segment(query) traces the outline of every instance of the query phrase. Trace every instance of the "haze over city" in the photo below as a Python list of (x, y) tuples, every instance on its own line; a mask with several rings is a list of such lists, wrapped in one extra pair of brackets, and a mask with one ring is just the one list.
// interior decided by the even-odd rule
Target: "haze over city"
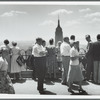
[(48, 5), (44, 4), (34, 5), (34, 2), (33, 4), (25, 5), (22, 4), (18, 5), (10, 5), (0, 4), (0, 40), (2, 41), (7, 38), (8, 39), (11, 41), (36, 41), (34, 40), (38, 37), (41, 37), (47, 41), (51, 38), (54, 38), (55, 36), (55, 31), (58, 24), (58, 16), (59, 14), (60, 24), (61, 27), (63, 32), (63, 36), (68, 36), (69, 38), (72, 34), (76, 36), (76, 40), (79, 40), (81, 44), (86, 44), (85, 36), (86, 34), (90, 34), (94, 42), (96, 39), (96, 35), (100, 33), (100, 6), (98, 5), (76, 5), (55, 5)]

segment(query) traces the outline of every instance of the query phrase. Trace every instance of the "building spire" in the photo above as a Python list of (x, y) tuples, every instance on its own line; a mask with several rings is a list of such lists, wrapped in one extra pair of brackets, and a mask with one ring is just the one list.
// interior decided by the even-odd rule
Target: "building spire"
[(60, 27), (60, 23), (59, 16), (58, 14), (58, 27)]

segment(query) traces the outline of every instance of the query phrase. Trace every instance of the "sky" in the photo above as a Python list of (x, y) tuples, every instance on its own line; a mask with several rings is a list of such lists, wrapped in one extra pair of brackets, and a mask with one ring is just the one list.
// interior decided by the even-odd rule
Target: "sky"
[(0, 41), (3, 41), (4, 39), (8, 39), (11, 41), (36, 41), (34, 40), (38, 37), (41, 37), (47, 41), (49, 41), (50, 38), (54, 38), (55, 36), (55, 32), (58, 22), (58, 16), (59, 14), (60, 24), (61, 28), (62, 28), (64, 38), (66, 36), (71, 37), (69, 36), (74, 35), (76, 36), (76, 40), (80, 41), (81, 44), (86, 44), (85, 36), (86, 34), (90, 34), (92, 39), (92, 41), (96, 41), (96, 35), (100, 33), (100, 5), (81, 5), (83, 4), (77, 5), (65, 5), (67, 4), (59, 5), (54, 4), (48, 5), (44, 4), (34, 5), (34, 2), (33, 4), (29, 4), (23, 5), (24, 4), (17, 5), (11, 4), (0, 4)]

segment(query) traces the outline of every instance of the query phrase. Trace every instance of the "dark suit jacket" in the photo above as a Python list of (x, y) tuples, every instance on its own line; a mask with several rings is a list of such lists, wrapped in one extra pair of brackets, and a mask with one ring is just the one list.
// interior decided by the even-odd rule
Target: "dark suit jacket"
[(86, 49), (88, 49), (86, 53), (86, 58), (90, 57), (88, 58), (92, 57), (92, 50), (93, 42), (89, 42), (91, 43), (88, 43), (88, 48)]
[(100, 61), (100, 41), (97, 41), (93, 43), (92, 53), (94, 61)]

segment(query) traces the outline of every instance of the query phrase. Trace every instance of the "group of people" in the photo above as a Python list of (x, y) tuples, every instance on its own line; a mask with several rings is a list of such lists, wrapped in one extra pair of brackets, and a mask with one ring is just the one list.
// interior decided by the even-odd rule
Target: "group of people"
[(4, 44), (0, 46), (0, 82), (1, 80), (0, 85), (0, 93), (6, 93), (11, 94), (9, 93), (13, 94), (15, 93), (12, 83), (12, 82), (9, 76), (12, 74), (14, 77), (13, 76), (14, 80), (19, 80), (21, 77), (21, 69), (22, 71), (21, 65), (20, 67), (16, 61), (17, 57), (18, 58), (19, 55), (20, 57), (20, 49), (21, 48), (17, 47), (17, 42), (12, 42), (12, 47), (9, 46), (9, 41), (7, 38), (5, 41), (4, 39)]
[[(48, 74), (48, 78), (57, 78), (57, 72), (60, 70), (62, 73), (62, 79), (61, 84), (63, 85), (67, 85), (69, 86), (68, 91), (72, 93), (73, 93), (73, 89), (72, 87), (74, 82), (78, 82), (79, 84), (78, 92), (85, 92), (82, 87), (82, 81), (85, 80), (89, 81), (91, 80), (95, 83), (100, 83), (100, 41), (100, 34), (97, 35), (97, 40), (96, 42), (92, 42), (91, 37), (90, 35), (86, 35), (85, 38), (88, 43), (86, 49), (84, 56), (79, 53), (80, 52), (79, 41), (75, 41), (75, 36), (73, 35), (71, 35), (69, 39), (69, 37), (65, 37), (64, 36), (63, 41), (58, 41), (57, 46), (54, 45), (54, 40), (52, 39), (49, 40), (49, 44), (50, 45), (46, 46), (46, 41), (41, 38), (37, 38), (36, 41), (35, 45), (32, 47), (32, 51), (31, 51), (33, 59), (31, 61), (33, 64), (33, 73), (35, 77), (34, 78), (38, 77), (37, 88), (37, 89), (41, 95), (45, 93), (45, 89), (43, 85), (45, 77), (45, 74), (49, 73)], [(12, 47), (9, 46), (9, 40), (5, 39), (7, 40), (4, 40), (4, 45), (1, 45), (0, 48), (0, 81), (3, 81), (1, 82), (0, 83), (0, 93), (15, 93), (13, 86), (11, 85), (11, 81), (10, 76), (9, 78), (10, 73), (14, 74), (14, 79), (18, 79), (23, 77), (21, 77), (21, 73), (22, 67), (16, 62), (17, 58), (21, 55), (20, 51), (21, 51), (19, 47), (17, 46), (17, 42), (12, 42)], [(83, 75), (82, 70), (80, 63), (82, 63), (84, 67), (85, 71), (85, 75)], [(86, 64), (83, 64), (82, 60), (84, 59), (86, 60)]]
[(42, 95), (45, 92), (43, 87), (43, 83), (45, 76), (46, 72), (47, 73), (49, 74), (49, 78), (53, 77), (52, 76), (52, 72), (54, 76), (54, 78), (56, 78), (56, 74), (59, 69), (62, 71), (62, 82), (60, 83), (64, 84), (62, 85), (69, 84), (69, 88), (68, 91), (71, 92), (72, 92), (72, 83), (75, 81), (79, 81), (80, 84), (79, 91), (84, 91), (81, 86), (81, 83), (83, 79), (83, 77), (81, 69), (79, 65), (79, 60), (80, 56), (78, 50), (79, 52), (79, 44), (78, 40), (76, 43), (75, 38), (75, 37), (73, 34), (71, 37), (71, 44), (68, 37), (64, 37), (63, 42), (59, 41), (58, 40), (57, 47), (55, 47), (53, 43), (55, 41), (52, 39), (49, 40), (49, 45), (47, 47), (44, 45), (43, 44), (44, 40), (41, 39), (43, 38), (38, 38), (36, 39), (36, 43), (33, 47), (32, 51), (32, 55), (34, 56), (35, 69), (37, 76), (38, 80), (37, 84), (38, 82), (37, 88)]
[[(88, 43), (86, 49), (86, 51), (84, 55), (81, 55), (80, 52), (79, 41), (75, 41), (75, 36), (73, 35), (72, 34), (70, 38), (68, 37), (64, 37), (63, 39), (63, 43), (62, 41), (58, 41), (56, 48), (53, 43), (55, 41), (52, 39), (49, 40), (49, 44), (46, 48), (46, 42), (41, 38), (37, 38), (36, 40), (36, 44), (33, 46), (32, 55), (34, 55), (35, 66), (38, 79), (38, 83), (37, 88), (38, 89), (40, 93), (44, 93), (43, 83), (45, 76), (46, 73), (48, 73), (50, 78), (52, 77), (52, 72), (54, 76), (54, 78), (56, 78), (56, 74), (59, 69), (62, 71), (62, 79), (61, 84), (70, 86), (69, 87), (68, 90), (69, 92), (73, 92), (72, 87), (72, 86), (74, 82), (78, 82), (79, 84), (78, 92), (85, 92), (82, 87), (82, 81), (85, 80), (90, 81), (90, 80), (95, 83), (100, 83), (100, 77), (99, 73), (100, 71), (99, 67), (100, 61), (100, 41), (100, 34), (97, 35), (97, 41), (92, 43), (90, 35), (86, 35), (85, 38)], [(84, 76), (82, 70), (81, 65), (83, 65), (85, 71), (85, 75)], [(85, 59), (85, 64), (81, 61), (84, 59)]]
[(90, 35), (86, 35), (86, 39), (88, 43), (87, 46), (86, 56), (87, 60), (86, 76), (85, 80), (89, 80), (87, 81), (92, 80), (94, 83), (99, 84), (100, 84), (100, 34), (98, 34), (96, 38), (98, 39), (96, 40), (98, 41), (94, 42), (91, 40), (91, 36)]

